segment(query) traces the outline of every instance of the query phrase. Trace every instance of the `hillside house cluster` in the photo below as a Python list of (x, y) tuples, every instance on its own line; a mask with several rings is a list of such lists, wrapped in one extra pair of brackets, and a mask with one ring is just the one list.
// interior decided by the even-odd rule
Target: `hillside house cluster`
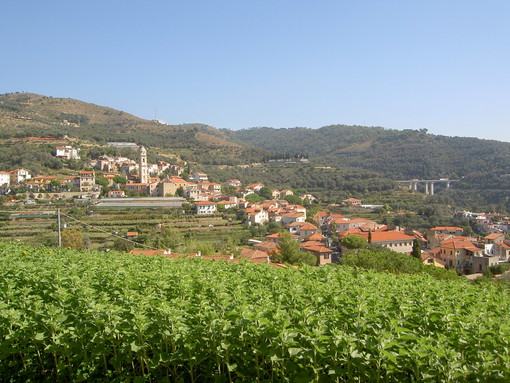
[[(285, 229), (289, 231), (294, 240), (298, 242), (300, 250), (302, 251), (311, 253), (316, 256), (317, 261), (316, 265), (321, 265), (328, 264), (333, 262), (333, 254), (334, 252), (330, 247), (326, 236), (322, 235), (318, 227), (308, 222), (294, 222), (286, 226)], [(271, 256), (278, 252), (278, 246), (281, 233), (274, 233), (266, 236), (264, 241), (261, 242), (254, 245), (253, 248), (258, 251), (263, 252)]]
[(314, 221), (325, 231), (337, 236), (340, 240), (349, 235), (355, 235), (363, 238), (369, 242), (383, 246), (393, 251), (410, 254), (413, 248), (413, 243), (416, 239), (420, 243), (422, 250), (422, 262), (425, 264), (454, 269), (463, 274), (482, 273), (490, 267), (502, 262), (510, 262), (510, 241), (506, 240), (504, 233), (492, 233), (481, 239), (463, 236), (463, 228), (451, 226), (440, 226), (432, 228), (425, 233), (382, 225), (370, 220), (358, 218), (351, 219), (338, 214), (331, 214), (320, 212), (314, 216)]
[[(129, 174), (139, 174), (140, 168), (139, 162), (130, 159), (125, 157), (112, 157), (104, 155), (91, 161), (90, 164), (95, 169), (106, 172), (115, 172), (126, 178)], [(158, 176), (165, 173), (180, 175), (184, 170), (183, 166), (173, 165), (165, 161), (158, 161), (155, 163), (147, 163), (147, 168), (148, 174), (154, 176)]]
[(446, 267), (455, 269), (459, 272), (465, 274), (479, 273), (483, 272), (488, 268), (503, 262), (510, 262), (510, 241), (506, 240), (504, 233), (493, 233), (481, 238), (457, 235), (462, 229), (457, 227), (457, 234), (443, 232), (442, 227), (438, 228), (433, 228), (427, 231), (428, 248), (435, 257), (443, 262)]

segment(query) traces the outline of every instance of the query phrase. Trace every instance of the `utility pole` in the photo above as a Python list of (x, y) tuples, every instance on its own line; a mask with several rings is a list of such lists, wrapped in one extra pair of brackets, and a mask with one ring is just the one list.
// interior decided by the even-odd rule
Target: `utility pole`
[(61, 224), (60, 209), (57, 209), (57, 222), (58, 240), (58, 247), (60, 247), (62, 246), (61, 231)]

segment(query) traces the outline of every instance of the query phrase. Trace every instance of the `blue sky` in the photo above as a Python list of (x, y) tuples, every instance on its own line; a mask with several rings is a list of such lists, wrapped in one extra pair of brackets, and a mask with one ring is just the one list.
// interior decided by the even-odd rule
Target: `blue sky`
[(157, 118), (172, 124), (199, 122), (220, 128), (239, 129), (260, 126), (287, 128), (298, 126), (314, 128), (332, 124), (353, 124), (400, 129), (428, 129), (430, 133), (452, 136), (469, 136), (510, 141), (510, 1), (456, 1), (362, 0), (358, 1), (328, 0), (272, 0), (162, 1), (100, 0), (75, 1), (3, 0), (0, 27), (2, 42), (0, 93), (26, 91), (57, 97), (68, 97), (114, 108), (148, 119)]

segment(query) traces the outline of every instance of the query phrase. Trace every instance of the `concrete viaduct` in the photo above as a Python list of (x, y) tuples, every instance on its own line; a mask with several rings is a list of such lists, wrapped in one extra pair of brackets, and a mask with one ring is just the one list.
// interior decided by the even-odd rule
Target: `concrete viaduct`
[(420, 180), (418, 179), (397, 181), (398, 184), (408, 184), (410, 190), (417, 190), (418, 184), (425, 184), (425, 194), (430, 195), (434, 195), (434, 184), (441, 183), (446, 184), (446, 188), (449, 188), (453, 182), (457, 182), (460, 180), (456, 180), (444, 179), (442, 178), (437, 180)]

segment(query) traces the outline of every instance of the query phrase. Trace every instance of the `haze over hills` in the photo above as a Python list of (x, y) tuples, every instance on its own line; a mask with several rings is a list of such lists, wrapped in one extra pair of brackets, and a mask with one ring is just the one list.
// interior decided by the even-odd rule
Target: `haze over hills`
[(473, 138), (451, 137), (433, 135), (424, 130), (390, 130), (379, 127), (333, 125), (318, 129), (298, 128), (289, 129), (255, 128), (237, 131), (221, 130), (202, 124), (170, 125), (142, 119), (121, 111), (76, 100), (50, 97), (28, 93), (0, 94), (0, 137), (5, 138), (35, 136), (71, 137), (103, 143), (110, 141), (131, 141), (148, 146), (171, 149), (182, 158), (202, 165), (226, 165), (247, 164), (299, 153), (306, 154), (311, 161), (337, 168), (373, 172), (394, 180), (418, 178), (423, 179), (446, 178), (463, 180), (447, 193), (454, 199), (470, 199), (480, 204), (492, 203), (509, 208), (510, 201), (510, 143)]

